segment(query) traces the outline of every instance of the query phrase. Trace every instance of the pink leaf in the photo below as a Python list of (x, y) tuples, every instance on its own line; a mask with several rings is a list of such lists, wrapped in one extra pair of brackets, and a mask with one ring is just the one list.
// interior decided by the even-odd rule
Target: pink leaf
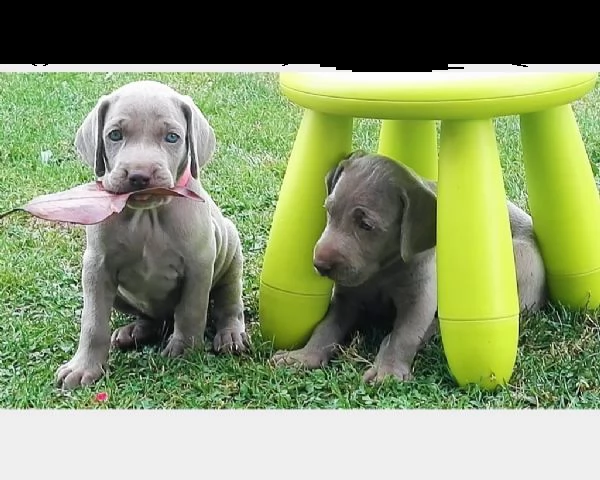
[(172, 196), (182, 197), (197, 201), (205, 201), (198, 194), (184, 187), (164, 188), (160, 187), (141, 190), (127, 193), (117, 194), (104, 190), (100, 182), (94, 182), (74, 187), (68, 190), (36, 197), (23, 206), (11, 210), (0, 215), (0, 218), (19, 210), (27, 212), (39, 218), (52, 221), (73, 223), (84, 225), (90, 225), (102, 222), (110, 216), (123, 210), (129, 198), (134, 194), (147, 195)]

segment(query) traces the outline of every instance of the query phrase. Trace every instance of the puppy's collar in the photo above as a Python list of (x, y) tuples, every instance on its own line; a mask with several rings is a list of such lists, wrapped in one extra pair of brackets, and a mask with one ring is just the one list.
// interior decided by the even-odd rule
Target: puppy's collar
[(176, 184), (176, 186), (181, 187), (185, 187), (189, 181), (191, 177), (191, 172), (190, 165), (189, 163), (184, 172)]

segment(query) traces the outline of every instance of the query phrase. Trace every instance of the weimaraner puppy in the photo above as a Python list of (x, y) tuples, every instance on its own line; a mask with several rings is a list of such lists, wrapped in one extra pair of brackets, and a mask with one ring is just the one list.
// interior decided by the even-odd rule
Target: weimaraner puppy
[[(197, 345), (203, 345), (209, 305), (212, 300), (211, 318), (217, 327), (212, 347), (216, 352), (241, 353), (251, 346), (245, 330), (242, 295), (243, 255), (238, 231), (232, 222), (223, 215), (199, 182), (199, 171), (212, 157), (215, 147), (214, 131), (192, 99), (159, 82), (141, 81), (130, 83), (99, 99), (76, 133), (75, 146), (82, 159), (91, 166), (107, 191), (122, 193), (146, 188), (184, 185), (201, 196), (206, 202), (170, 197), (131, 197), (126, 208), (102, 223), (86, 227), (87, 242), (82, 269), (83, 299), (80, 339), (75, 356), (57, 370), (57, 383), (65, 389), (95, 383), (106, 369), (110, 346), (127, 349), (168, 340), (162, 351), (162, 356), (177, 357)], [(133, 323), (115, 330), (111, 336), (109, 322), (113, 308), (137, 316)]]
[[(384, 319), (392, 324), (391, 332), (383, 339), (373, 366), (363, 375), (366, 382), (378, 382), (389, 376), (404, 380), (412, 379), (412, 365), (417, 352), (436, 330), (437, 295), (435, 250), (436, 240), (436, 183), (421, 179), (410, 169), (386, 157), (357, 151), (344, 160), (327, 175), (326, 226), (314, 249), (314, 268), (335, 282), (330, 308), (304, 347), (298, 350), (277, 352), (271, 360), (278, 365), (292, 364), (316, 369), (327, 364), (339, 346), (356, 327), (374, 318)], [(509, 201), (508, 207), (513, 243), (520, 307), (521, 311), (535, 311), (543, 306), (547, 297), (545, 269), (534, 235), (530, 216)]]

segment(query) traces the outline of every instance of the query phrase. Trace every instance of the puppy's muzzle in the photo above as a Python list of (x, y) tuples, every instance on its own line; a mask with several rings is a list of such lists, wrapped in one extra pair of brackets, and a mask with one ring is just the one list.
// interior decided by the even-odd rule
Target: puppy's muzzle
[(333, 265), (329, 262), (315, 259), (313, 262), (314, 267), (317, 272), (322, 276), (328, 276), (331, 272), (333, 269)]
[(332, 275), (342, 259), (341, 259), (338, 251), (329, 243), (322, 243), (316, 246), (313, 261), (313, 266), (319, 275), (328, 277)]
[[(152, 209), (169, 203), (171, 199), (170, 197), (163, 197), (136, 193), (128, 200), (127, 207), (140, 210)], [(157, 186), (157, 182), (152, 177), (143, 171), (135, 170), (128, 173), (127, 176), (126, 181), (130, 191), (137, 191)]]
[(128, 180), (129, 184), (133, 190), (140, 190), (148, 187), (151, 179), (150, 176), (140, 172), (130, 172), (128, 176)]

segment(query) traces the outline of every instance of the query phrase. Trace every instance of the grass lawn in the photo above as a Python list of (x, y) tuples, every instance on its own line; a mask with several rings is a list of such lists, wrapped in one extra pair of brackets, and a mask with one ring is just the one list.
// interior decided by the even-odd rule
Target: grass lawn
[[(23, 215), (13, 215), (0, 221), (0, 408), (536, 408), (600, 408), (600, 327), (597, 314), (569, 312), (549, 306), (544, 313), (523, 320), (516, 369), (510, 386), (492, 394), (473, 387), (458, 389), (449, 374), (439, 338), (435, 338), (416, 358), (414, 381), (402, 384), (391, 380), (377, 386), (364, 385), (360, 377), (374, 357), (377, 346), (357, 337), (349, 349), (325, 369), (308, 372), (272, 367), (267, 363), (273, 348), (261, 338), (257, 322), (259, 273), (273, 211), (301, 112), (278, 93), (276, 74), (222, 74), (192, 73), (178, 74), (2, 73), (0, 77), (0, 212), (24, 203), (36, 195), (56, 191), (93, 180), (93, 171), (78, 160), (72, 144), (77, 127), (101, 95), (131, 80), (146, 78), (161, 80), (195, 99), (216, 131), (218, 146), (214, 160), (203, 170), (203, 183), (221, 208), (239, 226), (246, 258), (245, 285), (246, 316), (255, 347), (252, 354), (242, 358), (220, 357), (201, 351), (180, 360), (165, 360), (153, 349), (130, 353), (111, 353), (110, 374), (94, 386), (66, 393), (53, 387), (55, 369), (71, 357), (77, 346), (82, 300), (80, 274), (85, 234), (83, 227), (58, 226)], [(517, 118), (498, 120), (498, 139), (509, 198), (526, 208)], [(592, 163), (600, 160), (600, 87), (574, 106)], [(375, 149), (377, 122), (361, 120), (355, 135), (355, 147)], [(106, 403), (95, 403), (94, 395), (106, 391), (110, 396)], [(40, 162), (40, 151), (52, 151), (50, 163)], [(115, 313), (113, 326), (126, 320)]]

